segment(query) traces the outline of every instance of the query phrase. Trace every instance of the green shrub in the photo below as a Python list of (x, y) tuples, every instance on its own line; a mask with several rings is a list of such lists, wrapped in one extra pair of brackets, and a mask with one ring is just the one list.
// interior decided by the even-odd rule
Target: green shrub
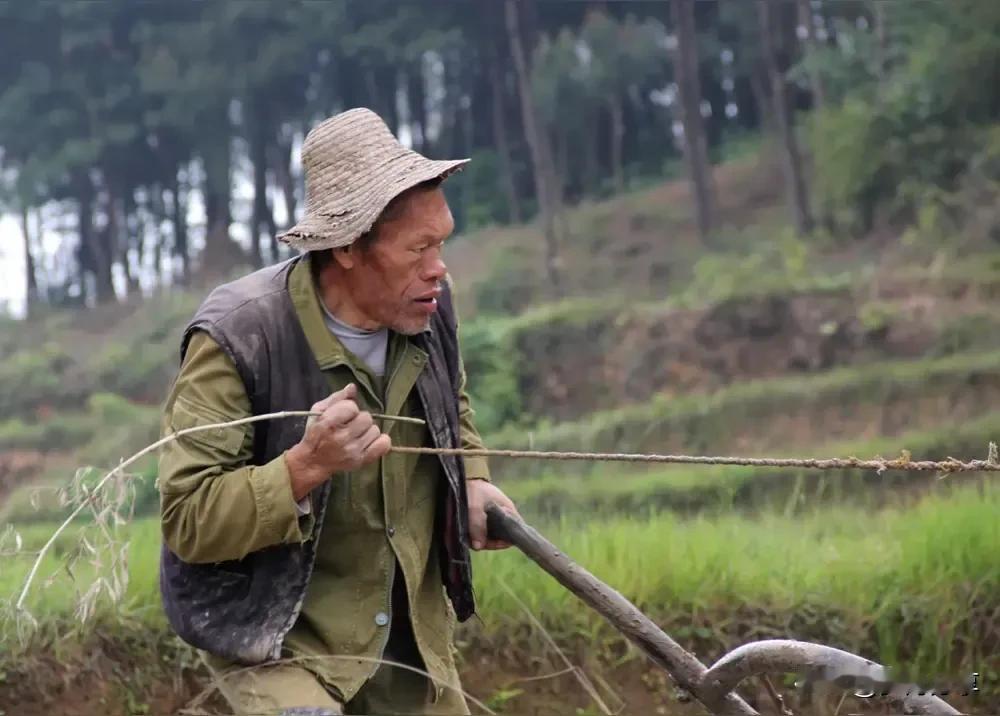
[(50, 342), (35, 350), (18, 351), (0, 363), (0, 415), (11, 418), (32, 413), (41, 405), (53, 406), (70, 404), (88, 393), (88, 381), (75, 370), (76, 362), (63, 346)]
[(86, 414), (58, 412), (43, 422), (26, 422), (19, 418), (0, 422), (0, 450), (24, 449), (44, 451), (57, 451), (68, 450), (83, 445), (92, 438), (98, 426), (91, 416)]
[(988, 313), (976, 313), (952, 317), (944, 323), (932, 349), (933, 355), (940, 356), (956, 355), (967, 351), (989, 347), (993, 347), (1000, 344), (1000, 316)]
[(475, 301), (479, 313), (503, 316), (514, 316), (538, 299), (537, 291), (541, 281), (540, 270), (533, 259), (521, 252), (511, 251), (492, 256), (492, 265), (484, 277), (475, 285), (474, 292)]
[(466, 369), (473, 407), (476, 414), (476, 426), (482, 432), (489, 432), (518, 419), (522, 411), (518, 380), (519, 363), (510, 334), (498, 319), (481, 318), (461, 325), (460, 332), (463, 359)]
[(886, 6), (893, 35), (895, 57), (886, 71), (865, 72), (882, 64), (880, 52), (870, 33), (847, 29), (844, 40), (868, 40), (851, 53), (827, 53), (826, 67), (813, 66), (829, 79), (863, 57), (869, 62), (837, 96), (813, 117), (811, 134), (818, 195), (827, 215), (843, 227), (863, 232), (871, 227), (880, 208), (892, 217), (936, 225), (951, 210), (949, 198), (984, 142), (983, 130), (996, 122), (1000, 82), (1000, 11), (995, 3), (959, 0), (947, 3), (897, 3)]

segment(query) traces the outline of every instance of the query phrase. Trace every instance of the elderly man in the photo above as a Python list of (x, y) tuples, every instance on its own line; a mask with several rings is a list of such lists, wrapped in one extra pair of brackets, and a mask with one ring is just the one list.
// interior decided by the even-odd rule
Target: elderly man
[[(307, 135), (302, 151), (307, 191), (305, 218), (280, 238), (303, 254), (215, 289), (183, 333), (181, 370), (166, 403), (164, 429), (169, 431), (279, 411), (313, 410), (319, 416), (258, 422), (186, 435), (165, 447), (160, 466), (163, 547), (160, 577), (165, 612), (177, 634), (200, 650), (237, 714), (467, 713), (454, 661), (453, 630), (474, 613), (469, 550), (507, 547), (487, 539), (484, 506), (492, 500), (514, 512), (514, 505), (493, 485), (484, 459), (391, 452), (391, 445), (476, 448), (483, 445), (473, 424), (442, 247), (454, 226), (440, 183), (468, 161), (432, 161), (401, 146), (377, 114), (358, 108), (323, 121)], [(407, 422), (373, 417), (372, 413), (415, 419)]]

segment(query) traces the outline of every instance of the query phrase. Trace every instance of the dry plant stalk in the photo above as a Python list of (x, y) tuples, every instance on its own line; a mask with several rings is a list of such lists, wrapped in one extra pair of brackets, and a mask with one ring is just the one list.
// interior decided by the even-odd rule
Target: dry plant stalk
[(14, 605), (15, 612), (29, 616), (23, 605), (44, 558), (58, 538), (73, 521), (77, 517), (85, 510), (90, 508), (91, 504), (105, 488), (107, 484), (117, 477), (125, 479), (124, 470), (145, 456), (176, 439), (197, 432), (247, 424), (266, 420), (317, 415), (310, 411), (283, 411), (275, 413), (248, 417), (232, 421), (195, 426), (174, 432), (147, 446), (124, 461), (105, 475), (91, 488), (87, 488), (84, 482), (79, 481), (80, 471), (75, 482), (80, 482), (77, 491), (81, 498), (79, 503), (66, 519), (60, 524), (40, 550), (26, 578), (19, 596)]
[(542, 624), (523, 601), (518, 596), (509, 585), (502, 583), (500, 584), (508, 594), (519, 606), (533, 625), (543, 635), (544, 639), (565, 664), (566, 668), (558, 672), (539, 677), (518, 680), (523, 681), (539, 680), (543, 678), (552, 678), (567, 673), (572, 673), (584, 690), (597, 705), (601, 712), (607, 716), (613, 716), (620, 713), (626, 705), (625, 701), (614, 691), (609, 691), (620, 704), (614, 711), (606, 704), (582, 668), (573, 664)]

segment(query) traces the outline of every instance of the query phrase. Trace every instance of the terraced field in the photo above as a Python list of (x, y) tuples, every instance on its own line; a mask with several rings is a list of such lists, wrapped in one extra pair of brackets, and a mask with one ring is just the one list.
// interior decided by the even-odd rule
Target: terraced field
[[(867, 268), (870, 257), (814, 253), (810, 271), (770, 261), (769, 229), (777, 199), (750, 192), (748, 164), (720, 173), (732, 199), (758, 226), (739, 235), (750, 247), (704, 255), (682, 241), (668, 257), (641, 248), (655, 230), (685, 223), (658, 204), (669, 187), (580, 208), (571, 218), (581, 244), (568, 257), (571, 269), (597, 271), (589, 262), (602, 241), (600, 226), (643, 225), (618, 247), (626, 264), (587, 298), (583, 279), (565, 300), (547, 302), (535, 276), (523, 276), (528, 304), (497, 310), (497, 250), (534, 251), (531, 228), (456, 240), (463, 346), (480, 423), (491, 448), (824, 457), (982, 458), (1000, 435), (1000, 321), (994, 309), (1000, 292), (1000, 263), (992, 253), (966, 256), (945, 270), (902, 252), (889, 278)], [(666, 467), (497, 460), (494, 474), (529, 520), (589, 569), (638, 603), (672, 635), (707, 660), (750, 638), (788, 636), (824, 642), (877, 658), (918, 677), (944, 682), (978, 670), (987, 689), (981, 701), (961, 704), (974, 714), (1000, 707), (1000, 622), (1000, 491), (993, 477), (722, 467)], [(109, 468), (156, 438), (159, 405), (175, 366), (177, 336), (199, 295), (175, 294), (77, 321), (55, 315), (26, 330), (4, 324), (0, 333), (0, 522), (10, 529), (1, 545), (0, 600), (15, 598), (38, 548), (102, 471), (76, 474), (79, 467)], [(159, 547), (155, 459), (136, 466), (138, 478), (112, 501), (121, 523), (85, 512), (48, 553), (25, 605), (40, 628), (24, 641), (26, 618), (0, 603), (0, 711), (31, 716), (52, 711), (46, 694), (80, 694), (79, 713), (170, 713), (206, 684), (193, 653), (167, 633), (155, 582)], [(566, 669), (552, 644), (587, 670), (610, 702), (626, 701), (631, 712), (694, 713), (622, 639), (519, 554), (508, 552), (474, 557), (480, 616), (459, 631), (464, 677), (470, 692), (500, 710), (549, 714), (555, 705), (596, 708), (569, 672), (542, 682), (523, 680)], [(674, 277), (668, 288), (609, 291), (652, 266)]]

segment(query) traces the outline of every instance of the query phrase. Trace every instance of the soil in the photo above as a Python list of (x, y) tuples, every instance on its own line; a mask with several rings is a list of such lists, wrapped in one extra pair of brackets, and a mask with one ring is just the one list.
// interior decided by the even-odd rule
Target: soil
[[(667, 716), (701, 716), (707, 712), (674, 687), (664, 672), (641, 657), (632, 657), (616, 667), (569, 670), (564, 662), (541, 649), (532, 654), (511, 650), (467, 656), (461, 670), (463, 686), (468, 693), (487, 704), (494, 712), (535, 716), (603, 713), (597, 698), (613, 713)], [(118, 654), (96, 651), (87, 658), (81, 658), (70, 664), (60, 663), (53, 657), (33, 657), (31, 671), (0, 677), (0, 714), (7, 716), (127, 716), (165, 716), (184, 713), (217, 716), (229, 713), (221, 701), (199, 699), (205, 688), (208, 676), (198, 669), (161, 667), (156, 674), (140, 672), (124, 652)], [(770, 680), (796, 714), (832, 714), (843, 692), (833, 689), (813, 688), (811, 702), (806, 704), (806, 692), (783, 684), (779, 676)], [(779, 714), (762, 680), (744, 682), (739, 694), (764, 716)], [(948, 702), (968, 714), (987, 714), (1000, 705), (1000, 700), (950, 697)], [(884, 704), (848, 696), (840, 713), (888, 713)]]
[(25, 450), (0, 451), (0, 505), (3, 504), (8, 495), (32, 476), (40, 473), (46, 460), (45, 455), (37, 451)]
[(647, 401), (656, 394), (706, 393), (739, 381), (817, 373), (839, 367), (889, 360), (924, 357), (936, 346), (942, 326), (950, 316), (970, 310), (969, 299), (930, 294), (912, 295), (897, 307), (891, 322), (867, 327), (859, 316), (860, 298), (847, 292), (742, 298), (699, 310), (637, 311), (597, 318), (583, 324), (545, 326), (544, 336), (533, 331), (517, 340), (522, 369), (520, 392), (526, 399), (526, 412), (564, 422), (595, 410)]

